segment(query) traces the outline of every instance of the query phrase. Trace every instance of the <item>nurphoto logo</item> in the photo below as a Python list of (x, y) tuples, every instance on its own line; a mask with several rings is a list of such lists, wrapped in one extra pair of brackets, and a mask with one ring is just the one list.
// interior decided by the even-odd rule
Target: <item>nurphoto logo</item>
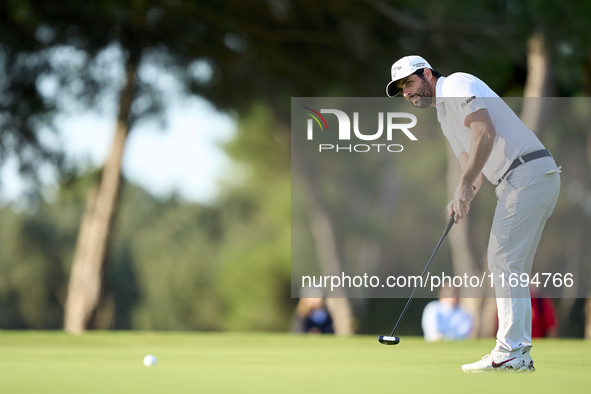
[[(392, 141), (396, 131), (401, 131), (406, 137), (412, 141), (418, 140), (413, 133), (409, 130), (417, 124), (417, 119), (415, 115), (403, 112), (378, 112), (378, 130), (370, 133), (366, 132), (362, 133), (359, 126), (359, 112), (353, 112), (353, 127), (351, 127), (351, 121), (349, 116), (343, 111), (336, 109), (320, 109), (319, 112), (309, 107), (302, 107), (308, 111), (302, 112), (310, 117), (307, 121), (307, 140), (314, 140), (314, 129), (316, 124), (321, 132), (328, 132), (328, 125), (326, 119), (322, 114), (333, 114), (338, 122), (338, 141), (350, 141), (352, 138), (351, 128), (353, 131), (354, 138), (364, 141), (374, 141), (382, 138), (385, 128), (387, 141)], [(380, 152), (382, 148), (393, 153), (403, 151), (403, 146), (399, 144), (357, 144), (353, 145), (325, 144), (319, 144), (319, 152), (330, 151), (367, 152), (374, 150)], [(401, 123), (401, 120), (406, 120), (406, 123)]]

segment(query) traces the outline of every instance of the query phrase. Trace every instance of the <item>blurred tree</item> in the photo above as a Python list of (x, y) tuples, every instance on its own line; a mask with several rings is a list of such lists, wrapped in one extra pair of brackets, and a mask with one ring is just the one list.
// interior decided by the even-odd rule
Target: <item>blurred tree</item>
[(64, 275), (60, 260), (63, 256), (64, 239), (56, 232), (50, 216), (46, 214), (31, 216), (24, 213), (19, 214), (6, 207), (0, 211), (3, 220), (0, 229), (0, 241), (2, 245), (0, 251), (0, 327), (15, 329), (31, 328), (38, 329), (48, 328), (57, 330), (61, 325), (61, 306), (59, 302), (60, 294), (56, 291), (63, 282)]
[[(120, 203), (121, 207), (113, 226), (113, 237), (105, 263), (109, 267), (102, 283), (101, 303), (90, 319), (89, 327), (124, 329), (214, 330), (223, 328), (232, 317), (224, 317), (224, 301), (244, 296), (232, 291), (222, 297), (215, 285), (215, 278), (225, 275), (218, 271), (217, 259), (225, 231), (219, 209), (215, 207), (203, 207), (197, 204), (181, 204), (174, 197), (167, 201), (159, 201), (142, 189), (123, 182)], [(63, 324), (63, 307), (66, 299), (69, 265), (74, 253), (79, 225), (89, 187), (95, 183), (101, 172), (93, 171), (86, 174), (63, 180), (52, 203), (43, 201), (32, 213), (14, 211), (10, 205), (0, 211), (3, 222), (0, 231), (0, 328), (58, 329)], [(267, 300), (270, 304), (275, 298)]]
[[(106, 317), (102, 327), (123, 329), (178, 330), (219, 330), (224, 325), (224, 302), (215, 281), (220, 272), (219, 255), (226, 233), (222, 212), (217, 206), (205, 207), (198, 204), (181, 203), (174, 197), (164, 201), (159, 201), (141, 189), (126, 183), (122, 188), (120, 212), (114, 223), (108, 260), (109, 268), (99, 312), (104, 309)], [(112, 294), (114, 307), (109, 306), (108, 294)]]
[(44, 98), (39, 88), (38, 81), (39, 75), (51, 74), (56, 71), (43, 49), (46, 38), (41, 34), (42, 28), (38, 25), (39, 21), (29, 16), (27, 7), (19, 2), (3, 2), (0, 6), (0, 83), (2, 90), (0, 97), (0, 168), (13, 153), (18, 161), (20, 172), (26, 177), (37, 180), (38, 168), (43, 163), (48, 163), (58, 168), (62, 168), (62, 156), (59, 151), (44, 143), (41, 137), (41, 133), (51, 133), (56, 132), (51, 122), (56, 109), (55, 103)]
[(63, 262), (71, 261), (78, 231), (79, 220), (84, 208), (84, 201), (88, 188), (96, 180), (96, 173), (91, 173), (77, 179), (64, 180), (57, 191), (53, 203), (48, 203), (41, 196), (36, 197), (39, 202), (32, 212), (24, 212), (9, 205), (1, 209), (2, 225), (0, 229), (0, 317), (0, 327), (7, 328), (59, 329), (63, 322), (63, 305), (65, 301), (68, 265)]
[[(235, 109), (241, 114), (248, 110), (253, 98), (261, 100), (272, 110), (279, 123), (276, 129), (278, 134), (289, 134), (289, 97), (324, 96), (374, 96), (385, 88), (391, 62), (405, 53), (420, 53), (445, 68), (473, 62), (475, 57), (494, 77), (491, 83), (503, 83), (498, 69), (506, 70), (512, 59), (497, 54), (506, 52), (510, 42), (498, 38), (512, 32), (502, 7), (489, 2), (467, 3), (460, 9), (429, 1), (404, 3), (396, 6), (405, 8), (403, 12), (384, 1), (359, 1), (349, 2), (329, 1), (321, 3), (270, 1), (266, 2), (236, 4), (230, 15), (244, 15), (241, 19), (236, 18), (224, 38), (224, 42), (232, 51), (223, 59), (214, 59), (216, 72), (211, 84), (194, 89), (222, 108)], [(310, 223), (318, 249), (317, 254), (324, 273), (328, 275), (343, 265), (337, 252), (343, 239), (335, 232), (334, 213), (330, 213), (320, 199), (309, 193), (309, 201), (315, 202)], [(350, 333), (352, 325), (351, 305), (345, 301), (330, 309), (337, 318), (334, 325), (338, 332)], [(218, 16), (227, 11), (221, 4), (211, 7), (207, 15)], [(307, 190), (313, 191), (316, 186), (310, 177), (306, 177)], [(300, 165), (301, 161), (295, 161), (300, 173), (311, 174)], [(248, 11), (254, 8), (261, 12), (255, 13)], [(478, 13), (470, 12), (479, 7)], [(453, 57), (445, 56), (453, 52)]]
[(225, 247), (221, 248), (218, 261), (219, 266), (215, 282), (224, 305), (225, 315), (222, 328), (229, 330), (287, 330), (295, 304), (289, 297), (291, 246), (291, 180), (289, 176), (289, 141), (276, 131), (278, 123), (271, 110), (264, 105), (254, 101), (250, 111), (243, 116), (235, 138), (225, 148), (235, 162), (232, 174), (242, 174), (242, 178), (233, 176), (217, 204), (222, 214), (225, 232)]
[[(165, 101), (162, 91), (150, 78), (150, 67), (158, 73), (168, 71), (190, 92), (202, 95), (222, 110), (235, 111), (240, 118), (269, 122), (260, 130), (251, 123), (248, 128), (253, 147), (236, 154), (247, 170), (267, 176), (259, 160), (272, 160), (276, 172), (271, 176), (280, 191), (274, 195), (262, 175), (253, 175), (224, 202), (243, 215), (227, 236), (240, 247), (228, 251), (224, 261), (238, 272), (246, 272), (237, 252), (244, 251), (252, 264), (261, 261), (256, 270), (283, 283), (283, 270), (274, 265), (285, 257), (279, 249), (287, 222), (263, 213), (267, 205), (282, 207), (279, 196), (286, 198), (284, 181), (289, 173), (289, 153), (268, 157), (259, 153), (267, 140), (279, 141), (277, 146), (289, 147), (289, 98), (305, 96), (381, 96), (393, 61), (405, 54), (421, 53), (443, 74), (463, 70), (478, 75), (500, 94), (521, 94), (529, 76), (526, 40), (542, 31), (542, 38), (530, 40), (531, 59), (541, 58), (546, 71), (554, 69), (559, 93), (580, 94), (586, 75), (584, 69), (590, 51), (586, 19), (589, 0), (568, 6), (549, 1), (524, 2), (470, 1), (405, 1), (361, 0), (346, 2), (331, 0), (319, 3), (307, 0), (289, 1), (280, 0), (228, 1), (103, 0), (90, 3), (68, 1), (8, 2), (2, 6), (6, 22), (0, 29), (13, 35), (5, 68), (28, 80), (27, 84), (13, 84), (15, 91), (29, 93), (32, 98), (51, 97), (41, 114), (49, 113), (64, 96), (88, 106), (98, 106), (97, 97), (107, 91), (122, 91), (117, 100), (118, 126), (111, 155), (101, 174), (100, 184), (89, 195), (70, 283), (70, 295), (66, 312), (66, 328), (76, 333), (91, 324), (100, 298), (105, 257), (119, 186), (121, 154), (134, 121), (158, 113)], [(265, 293), (261, 288), (255, 297), (227, 302), (237, 314), (248, 315), (248, 308), (264, 295), (278, 295), (278, 288)], [(121, 73), (111, 78), (103, 63), (106, 51), (121, 52)], [(46, 55), (48, 71), (44, 75), (32, 60), (17, 55), (20, 42), (29, 52)], [(335, 233), (336, 248), (343, 239), (334, 215), (322, 206)], [(239, 276), (222, 280), (219, 285), (227, 289), (240, 287)], [(144, 310), (138, 319), (155, 327), (159, 325)], [(411, 182), (419, 193), (430, 198), (429, 191)], [(5, 106), (19, 113), (20, 100)], [(414, 176), (420, 180), (430, 168)], [(240, 133), (240, 144), (250, 137)], [(177, 275), (196, 279), (199, 274)], [(237, 320), (227, 327), (245, 325)], [(585, 136), (564, 136), (589, 141)], [(19, 115), (14, 120), (16, 126), (24, 118)], [(262, 248), (268, 246), (273, 253), (265, 254)], [(419, 214), (433, 213), (434, 207)], [(24, 37), (15, 40), (18, 32)]]
[[(104, 260), (108, 242), (109, 229), (114, 215), (118, 193), (122, 157), (126, 140), (134, 121), (149, 115), (156, 115), (163, 102), (162, 93), (146, 78), (142, 78), (142, 67), (147, 67), (150, 62), (165, 66), (182, 80), (189, 81), (203, 76), (191, 74), (194, 68), (187, 67), (198, 57), (217, 57), (227, 49), (222, 44), (222, 34), (214, 34), (219, 25), (219, 21), (204, 18), (199, 8), (208, 2), (172, 2), (161, 0), (125, 1), (105, 0), (88, 4), (72, 1), (50, 1), (39, 3), (21, 3), (15, 17), (21, 16), (33, 29), (42, 30), (48, 38), (46, 50), (74, 47), (86, 65), (96, 63), (103, 52), (115, 46), (123, 52), (124, 72), (120, 82), (122, 87), (117, 106), (117, 124), (111, 152), (104, 167), (99, 185), (90, 192), (82, 222), (70, 278), (66, 303), (64, 328), (69, 332), (79, 332), (85, 329), (99, 302)], [(95, 105), (94, 98), (108, 87), (104, 72), (95, 73), (92, 67), (79, 68), (75, 82), (79, 87), (80, 96), (90, 105)]]
[(122, 158), (127, 137), (130, 130), (130, 111), (133, 100), (134, 80), (138, 69), (139, 59), (139, 53), (130, 54), (126, 66), (125, 81), (120, 99), (116, 131), (109, 156), (104, 167), (100, 183), (96, 189), (91, 189), (87, 202), (86, 209), (82, 219), (77, 245), (72, 267), (65, 311), (64, 329), (69, 332), (77, 333), (83, 331), (86, 327), (99, 302), (102, 272), (108, 241), (109, 230), (115, 209), (119, 188)]

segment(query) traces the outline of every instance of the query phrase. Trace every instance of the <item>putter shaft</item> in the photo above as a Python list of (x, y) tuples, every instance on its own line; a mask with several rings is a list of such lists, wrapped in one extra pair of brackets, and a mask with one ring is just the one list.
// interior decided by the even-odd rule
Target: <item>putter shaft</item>
[[(450, 218), (443, 234), (430, 258), (421, 276), (421, 284), (424, 279), (426, 273), (427, 273), (430, 266), (433, 260), (445, 238), (449, 232), (455, 221), (455, 211)], [(395, 332), (398, 327), (410, 304), (419, 286), (419, 282), (418, 281), (399, 318), (390, 335), (390, 337), (393, 337)]]

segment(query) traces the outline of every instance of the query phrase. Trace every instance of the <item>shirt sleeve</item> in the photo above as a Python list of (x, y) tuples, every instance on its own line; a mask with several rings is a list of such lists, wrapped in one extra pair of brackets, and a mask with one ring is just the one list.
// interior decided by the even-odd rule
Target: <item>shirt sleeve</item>
[(479, 81), (474, 77), (470, 75), (462, 73), (456, 73), (449, 76), (444, 82), (442, 89), (443, 96), (446, 102), (446, 107), (453, 112), (457, 116), (459, 121), (464, 124), (466, 116), (480, 109), (488, 109), (482, 96), (481, 90), (479, 85)]
[(463, 152), (464, 152), (463, 148), (461, 147), (459, 143), (453, 135), (450, 135), (444, 131), (443, 132), (443, 133), (448, 141), (451, 148), (455, 156), (457, 157)]

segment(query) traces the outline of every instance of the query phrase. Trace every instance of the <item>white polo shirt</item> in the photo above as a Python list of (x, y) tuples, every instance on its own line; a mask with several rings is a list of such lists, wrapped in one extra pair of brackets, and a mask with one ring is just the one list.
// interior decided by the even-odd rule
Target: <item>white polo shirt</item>
[(466, 116), (480, 109), (487, 109), (496, 131), (496, 135), (492, 151), (481, 172), (492, 183), (496, 185), (498, 181), (507, 170), (515, 159), (528, 153), (539, 150), (544, 149), (543, 145), (532, 131), (528, 128), (502, 99), (482, 81), (474, 76), (464, 73), (454, 73), (447, 77), (439, 77), (436, 86), (436, 101), (437, 117), (443, 132), (457, 157), (463, 152), (470, 154), (470, 148), (472, 133), (471, 129), (463, 125)]

